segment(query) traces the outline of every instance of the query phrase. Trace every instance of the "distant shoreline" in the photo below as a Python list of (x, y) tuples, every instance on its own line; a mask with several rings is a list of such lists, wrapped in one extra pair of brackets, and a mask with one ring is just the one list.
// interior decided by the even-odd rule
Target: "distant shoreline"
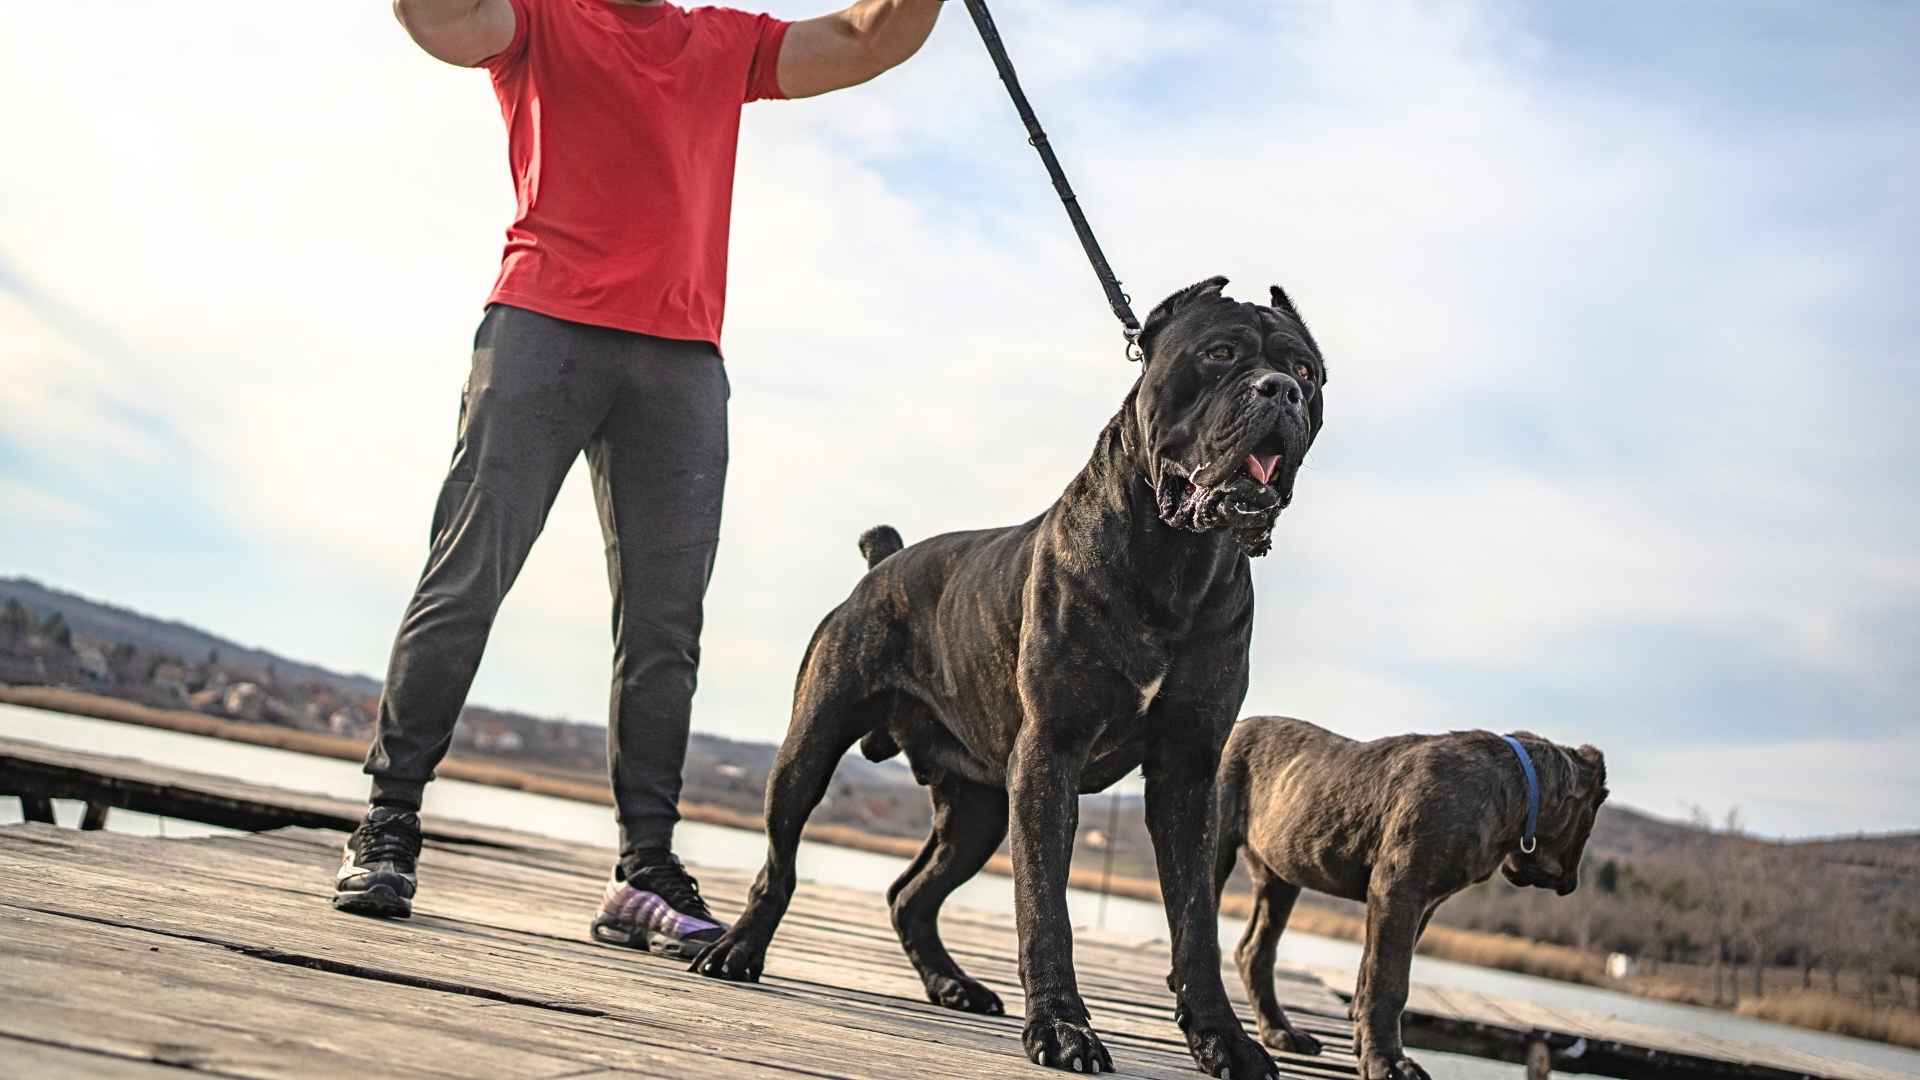
[[(1419, 954), (1485, 968), (1557, 980), (1647, 998), (1737, 1012), (1760, 1019), (1920, 1049), (1920, 1016), (1903, 1010), (1872, 1009), (1849, 999), (1814, 993), (1777, 994), (1733, 1008), (1714, 1002), (1689, 981), (1658, 975), (1613, 979), (1606, 974), (1604, 956), (1553, 944), (1435, 924), (1421, 938)], [(183, 710), (162, 709), (68, 688), (0, 685), (0, 703), (4, 703), (358, 762), (364, 759), (367, 744), (354, 738), (227, 720)], [(440, 777), (612, 807), (612, 795), (606, 784), (455, 756), (450, 756), (437, 771)], [(804, 833), (810, 841), (910, 859), (919, 852), (921, 841), (875, 834), (844, 825), (813, 824)], [(1295, 907), (1288, 929), (1349, 942), (1364, 942), (1365, 919), (1308, 901)], [(713, 804), (682, 802), (683, 820), (756, 832), (764, 830), (761, 817)], [(1162, 898), (1156, 880), (1116, 875), (1106, 884), (1109, 894), (1156, 903)], [(1222, 898), (1221, 913), (1243, 918), (1250, 912), (1250, 897), (1236, 890)], [(1076, 866), (1070, 874), (1070, 886), (1098, 892), (1102, 885), (1100, 873)], [(985, 867), (986, 872), (1011, 878), (1013, 865), (1005, 854), (996, 854)]]
[[(10, 704), (356, 762), (364, 760), (368, 744), (355, 738), (224, 719), (186, 710), (158, 708), (70, 688), (0, 685), (0, 703)], [(613, 801), (608, 783), (462, 757), (455, 751), (435, 770), (438, 777), (612, 807)], [(902, 837), (883, 836), (845, 825), (809, 824), (804, 835), (810, 841), (910, 859), (919, 853), (923, 841)], [(762, 817), (714, 804), (682, 801), (680, 808), (682, 820), (760, 833), (765, 828)], [(1159, 903), (1160, 897), (1157, 881), (1115, 875), (1108, 886), (1110, 894)], [(1099, 873), (1075, 867), (1070, 882), (1073, 887), (1098, 891), (1101, 885)], [(996, 855), (985, 868), (987, 872), (1012, 877), (1012, 862), (1004, 855)]]

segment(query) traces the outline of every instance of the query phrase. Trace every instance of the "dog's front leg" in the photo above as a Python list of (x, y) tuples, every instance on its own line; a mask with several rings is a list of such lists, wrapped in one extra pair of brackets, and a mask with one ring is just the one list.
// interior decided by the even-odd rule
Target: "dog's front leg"
[(1206, 734), (1191, 731), (1164, 739), (1146, 767), (1146, 817), (1154, 848), (1173, 949), (1171, 987), (1176, 995), (1176, 1019), (1202, 1072), (1235, 1080), (1266, 1080), (1277, 1075), (1277, 1067), (1266, 1050), (1243, 1029), (1228, 1000), (1222, 977), (1217, 931), (1218, 902), (1212, 879), (1212, 861), (1218, 828), (1217, 805), (1214, 782), (1221, 740), (1210, 740)]
[(1424, 897), (1407, 883), (1383, 879), (1384, 875), (1377, 871), (1368, 896), (1366, 935), (1359, 986), (1352, 1006), (1357, 1025), (1356, 1042), (1362, 1080), (1430, 1080), (1428, 1072), (1405, 1055), (1401, 1033), (1402, 1014), (1406, 1004), (1414, 949), (1428, 910)]
[(1070, 730), (1072, 725), (1029, 720), (1017, 737), (1008, 765), (1008, 790), (1013, 811), (1010, 833), (1021, 978), (1027, 1001), (1023, 1043), (1026, 1056), (1035, 1063), (1078, 1072), (1113, 1071), (1111, 1058), (1092, 1028), (1088, 1011), (1078, 991), (1066, 891), (1078, 814), (1078, 779), (1090, 739)]

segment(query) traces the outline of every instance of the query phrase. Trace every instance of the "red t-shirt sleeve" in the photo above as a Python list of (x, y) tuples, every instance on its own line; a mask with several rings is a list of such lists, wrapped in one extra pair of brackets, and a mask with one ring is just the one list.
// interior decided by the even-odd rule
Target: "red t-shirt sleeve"
[(515, 24), (512, 38), (504, 49), (498, 53), (481, 61), (478, 66), (496, 75), (518, 62), (525, 56), (533, 17), (532, 7), (538, 0), (507, 0), (513, 11)]
[(723, 20), (727, 29), (727, 40), (745, 62), (746, 73), (742, 101), (749, 102), (764, 100), (784, 100), (787, 96), (780, 86), (777, 77), (779, 59), (784, 40), (791, 23), (766, 14), (751, 14), (727, 8), (707, 8), (703, 12)]
[(745, 100), (749, 102), (761, 100), (784, 100), (787, 96), (776, 78), (783, 42), (792, 23), (764, 14), (755, 19), (756, 38), (754, 55), (750, 70)]

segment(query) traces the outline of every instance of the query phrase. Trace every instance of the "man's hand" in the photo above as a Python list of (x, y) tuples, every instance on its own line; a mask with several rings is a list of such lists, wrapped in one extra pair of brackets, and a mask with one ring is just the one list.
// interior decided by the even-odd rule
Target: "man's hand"
[(444, 62), (464, 67), (473, 67), (505, 50), (512, 42), (516, 27), (516, 18), (508, 0), (394, 0), (393, 6), (396, 17), (423, 50)]
[(906, 61), (918, 51), (933, 29), (941, 8), (941, 0), (860, 0), (841, 12), (795, 23), (786, 34), (776, 73), (782, 91), (790, 98), (806, 98), (861, 84)]

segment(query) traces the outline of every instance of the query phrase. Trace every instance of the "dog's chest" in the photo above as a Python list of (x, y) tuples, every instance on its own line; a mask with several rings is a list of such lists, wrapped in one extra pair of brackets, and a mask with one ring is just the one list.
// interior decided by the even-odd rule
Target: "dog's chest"
[(1139, 686), (1139, 704), (1135, 717), (1144, 717), (1150, 710), (1154, 701), (1158, 697), (1166, 679), (1166, 672), (1162, 672)]

